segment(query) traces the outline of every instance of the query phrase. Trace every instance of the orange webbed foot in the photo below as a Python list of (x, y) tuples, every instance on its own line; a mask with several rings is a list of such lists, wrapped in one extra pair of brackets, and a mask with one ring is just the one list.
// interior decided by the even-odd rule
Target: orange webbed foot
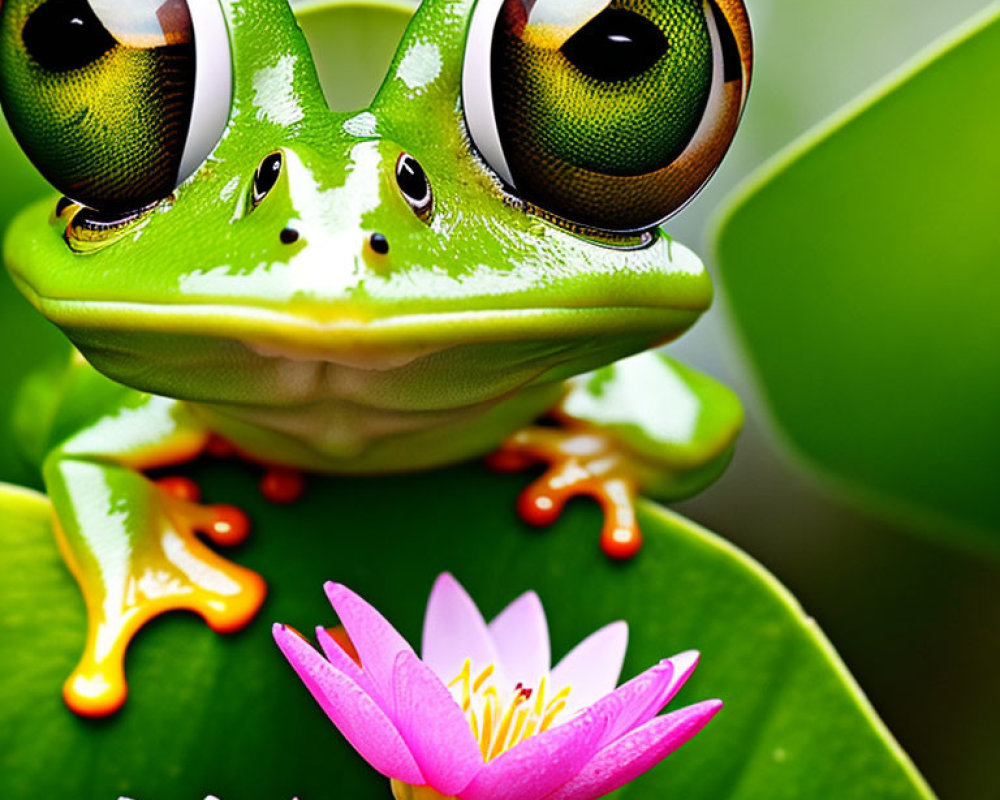
[[(278, 467), (264, 464), (265, 472), (259, 483), (261, 495), (270, 502), (279, 505), (290, 505), (300, 501), (305, 491), (305, 479), (300, 471), (284, 467)], [(236, 446), (219, 436), (213, 435), (206, 444), (205, 451), (216, 458), (242, 458), (248, 461), (256, 461), (240, 451)]]
[(624, 561), (635, 556), (641, 548), (642, 536), (638, 526), (635, 508), (640, 483), (629, 467), (627, 453), (614, 438), (595, 429), (533, 427), (521, 431), (508, 439), (488, 460), (490, 467), (503, 472), (519, 471), (537, 463), (548, 464), (547, 471), (521, 494), (517, 506), (519, 514), (529, 524), (541, 527), (553, 524), (560, 516), (567, 502), (573, 497), (585, 495), (598, 501), (604, 513), (604, 524), (601, 535), (601, 547), (609, 557)]
[[(104, 553), (100, 558), (105, 567), (116, 566), (115, 572), (103, 571), (99, 577), (77, 572), (88, 610), (89, 621), (84, 655), (64, 686), (64, 700), (74, 712), (87, 717), (104, 717), (116, 712), (126, 700), (127, 686), (124, 674), (124, 657), (133, 638), (145, 624), (158, 615), (175, 610), (190, 610), (200, 615), (214, 632), (231, 633), (244, 628), (254, 617), (265, 599), (267, 585), (257, 573), (228, 561), (203, 543), (199, 534), (219, 546), (234, 546), (246, 540), (250, 527), (245, 513), (231, 506), (198, 504), (198, 487), (186, 478), (167, 478), (158, 482), (149, 499), (155, 510), (143, 535), (131, 540), (131, 547), (118, 555)], [(65, 545), (65, 538), (57, 523), (59, 542)]]

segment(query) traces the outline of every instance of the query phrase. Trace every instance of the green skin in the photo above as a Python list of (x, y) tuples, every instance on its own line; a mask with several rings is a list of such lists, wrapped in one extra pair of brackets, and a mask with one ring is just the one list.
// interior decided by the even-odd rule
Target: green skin
[[(102, 575), (121, 549), (139, 553), (162, 519), (159, 493), (141, 470), (192, 457), (205, 433), (217, 433), (260, 462), (332, 474), (374, 474), (431, 468), (487, 454), (520, 429), (561, 402), (563, 415), (612, 432), (634, 461), (647, 493), (670, 500), (702, 489), (724, 469), (743, 418), (739, 404), (728, 389), (659, 355), (640, 356), (623, 367), (605, 366), (675, 338), (697, 320), (713, 298), (710, 280), (698, 257), (661, 233), (643, 244), (588, 235), (535, 214), (505, 193), (496, 177), (469, 144), (459, 98), (469, 1), (426, 0), (408, 28), (384, 84), (367, 112), (347, 114), (329, 112), (306, 44), (284, 0), (224, 0), (234, 55), (234, 106), (228, 131), (206, 164), (167, 201), (127, 232), (84, 255), (65, 242), (66, 219), (54, 219), (52, 199), (26, 209), (11, 229), (3, 252), (14, 281), (40, 312), (66, 332), (81, 354), (62, 373), (38, 378), (26, 390), (19, 435), (38, 459), (78, 575)], [(395, 164), (404, 151), (420, 161), (434, 190), (434, 209), (428, 221), (417, 216), (396, 185)], [(248, 199), (255, 170), (265, 155), (280, 150), (285, 158), (280, 181), (257, 208)], [(386, 256), (370, 249), (371, 233), (383, 233), (391, 246)], [(290, 246), (278, 237), (290, 226), (302, 235)]]

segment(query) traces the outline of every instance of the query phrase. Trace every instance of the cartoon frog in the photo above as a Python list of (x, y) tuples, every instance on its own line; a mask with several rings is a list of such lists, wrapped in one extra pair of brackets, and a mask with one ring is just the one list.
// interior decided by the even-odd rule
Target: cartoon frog
[(381, 89), (368, 109), (350, 114), (330, 111), (307, 43), (286, 0), (4, 0), (0, 6), (0, 101), (18, 141), (42, 174), (64, 195), (27, 208), (10, 229), (3, 254), (17, 287), (76, 345), (70, 364), (32, 379), (22, 394), (17, 437), (38, 463), (53, 506), (59, 547), (84, 596), (89, 619), (85, 653), (63, 689), (67, 705), (83, 716), (109, 715), (125, 702), (124, 656), (130, 639), (151, 617), (172, 609), (195, 610), (216, 632), (240, 629), (265, 599), (265, 581), (210, 548), (242, 540), (247, 522), (236, 508), (199, 505), (196, 488), (183, 480), (152, 481), (145, 475), (223, 447), (270, 470), (271, 494), (286, 501), (296, 494), (295, 471), (371, 476), (431, 468), (488, 455), (504, 470), (543, 462), (549, 469), (521, 498), (521, 512), (533, 523), (552, 522), (570, 496), (590, 495), (605, 508), (604, 549), (611, 557), (630, 558), (640, 546), (632, 503), (640, 491), (668, 501), (696, 493), (725, 469), (741, 422), (741, 406), (728, 389), (659, 354), (634, 355), (672, 340), (693, 324), (711, 303), (711, 280), (697, 257), (658, 228), (706, 183), (729, 147), (747, 95), (751, 61), (750, 27), (741, 0), (425, 0), (410, 23)]

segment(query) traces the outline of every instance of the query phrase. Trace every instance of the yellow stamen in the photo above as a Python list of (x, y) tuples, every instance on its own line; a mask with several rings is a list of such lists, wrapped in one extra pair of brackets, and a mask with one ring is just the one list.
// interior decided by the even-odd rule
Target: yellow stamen
[(522, 709), (518, 713), (517, 721), (510, 737), (511, 745), (516, 742), (523, 740), (521, 735), (528, 715), (528, 709)]
[(540, 731), (544, 731), (549, 728), (560, 712), (564, 710), (566, 706), (566, 702), (561, 702), (551, 710), (547, 712), (540, 725)]
[(495, 668), (492, 664), (482, 671), (482, 672), (477, 678), (473, 685), (473, 694), (479, 691), (485, 681), (489, 679), (495, 673)]
[(570, 687), (565, 687), (556, 694), (553, 697), (546, 708), (549, 709), (562, 702), (565, 706), (565, 702), (569, 696), (571, 690)]
[(495, 689), (492, 694), (488, 691), (486, 694), (486, 702), (483, 712), (483, 724), (482, 733), (480, 739), (480, 749), (485, 760), (489, 751), (489, 747), (493, 731), (493, 724), (494, 708), (497, 703)]
[(537, 716), (541, 716), (544, 710), (544, 702), (547, 677), (542, 677), (536, 697), (534, 709), (534, 714)]
[(508, 707), (500, 724), (491, 753), (486, 760), (490, 760), (498, 756), (505, 748), (511, 723), (515, 712), (523, 701), (523, 695), (519, 693)]
[(462, 697), (461, 704), (463, 711), (468, 712), (471, 701), (470, 685), (471, 665), (471, 659), (466, 659), (458, 676), (448, 685), (450, 689), (460, 682), (462, 686)]
[(456, 677), (449, 685), (467, 718), (484, 760), (489, 761), (536, 734), (547, 730), (557, 723), (568, 707), (567, 700), (572, 690), (566, 686), (549, 697), (548, 676), (542, 677), (536, 690), (519, 683), (512, 688), (495, 685), (497, 670), (495, 665), (489, 665), (477, 675), (473, 677), (471, 660), (467, 659)]

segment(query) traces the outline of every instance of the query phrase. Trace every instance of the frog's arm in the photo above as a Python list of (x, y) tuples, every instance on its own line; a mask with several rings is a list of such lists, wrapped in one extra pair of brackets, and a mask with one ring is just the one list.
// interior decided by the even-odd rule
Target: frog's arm
[(532, 427), (512, 436), (490, 460), (497, 469), (518, 469), (538, 461), (549, 464), (547, 472), (524, 492), (518, 504), (522, 516), (532, 524), (547, 525), (556, 520), (570, 497), (589, 494), (600, 502), (606, 515), (601, 545), (610, 556), (628, 559), (638, 551), (641, 541), (633, 505), (640, 492), (663, 501), (674, 501), (693, 495), (713, 482), (727, 466), (744, 417), (740, 402), (728, 388), (662, 354), (645, 353), (572, 380), (564, 398), (552, 413), (559, 427)]
[(19, 435), (37, 453), (46, 450), (41, 471), (53, 506), (58, 544), (83, 594), (89, 620), (84, 655), (63, 689), (70, 708), (87, 716), (102, 716), (119, 709), (126, 696), (123, 663), (128, 642), (149, 619), (171, 609), (187, 609), (199, 613), (214, 630), (233, 631), (248, 623), (264, 599), (264, 583), (255, 573), (227, 562), (198, 539), (197, 531), (218, 544), (234, 544), (246, 534), (245, 518), (233, 508), (200, 506), (193, 488), (180, 481), (151, 482), (142, 471), (186, 462), (203, 452), (210, 435), (183, 403), (131, 390), (107, 380), (77, 357), (64, 374), (49, 376), (49, 386), (62, 401), (49, 401), (49, 408), (38, 407), (34, 425), (26, 403), (43, 393), (29, 390), (18, 416)]

